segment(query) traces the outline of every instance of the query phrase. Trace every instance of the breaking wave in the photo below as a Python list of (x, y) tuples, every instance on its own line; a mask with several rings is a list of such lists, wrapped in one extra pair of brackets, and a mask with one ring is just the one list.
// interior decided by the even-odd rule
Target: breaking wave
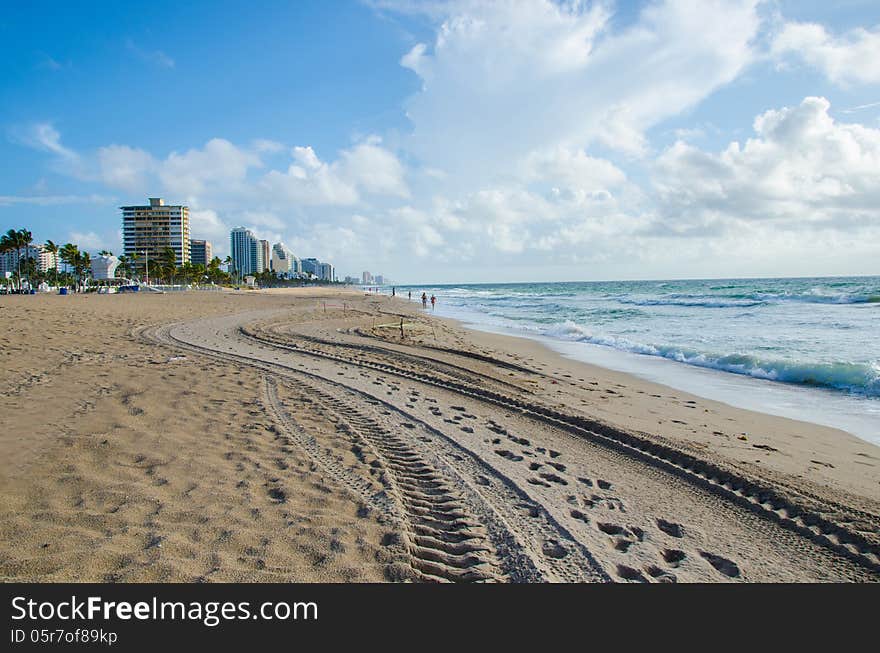
[(660, 357), (695, 366), (720, 370), (762, 379), (841, 391), (872, 397), (880, 397), (880, 360), (869, 363), (797, 361), (764, 359), (753, 355), (737, 354), (718, 355), (680, 346), (670, 345), (640, 344), (621, 337), (597, 335), (571, 321), (566, 321), (547, 328), (544, 335), (565, 340), (595, 344), (633, 353)]

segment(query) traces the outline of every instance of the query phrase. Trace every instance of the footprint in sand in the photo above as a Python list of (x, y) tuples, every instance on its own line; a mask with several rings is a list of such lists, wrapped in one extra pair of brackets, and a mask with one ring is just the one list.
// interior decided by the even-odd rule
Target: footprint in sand
[(539, 507), (532, 504), (522, 503), (517, 506), (526, 512), (530, 518), (536, 518), (540, 516), (541, 511)]
[(569, 553), (567, 549), (555, 540), (550, 539), (545, 541), (542, 550), (545, 555), (552, 558), (559, 559), (566, 557)]
[(685, 552), (677, 549), (664, 549), (661, 555), (666, 563), (676, 567), (686, 558)]
[(640, 582), (644, 583), (648, 581), (641, 572), (634, 568), (623, 565), (617, 565), (617, 574), (619, 577), (629, 581)]
[(724, 575), (731, 578), (735, 578), (740, 576), (740, 570), (737, 564), (730, 560), (721, 556), (700, 550), (700, 555), (705, 559), (718, 571)]
[(666, 534), (676, 538), (683, 538), (683, 529), (681, 525), (673, 522), (669, 522), (659, 517), (656, 522), (659, 529)]
[(617, 524), (611, 523), (601, 522), (597, 522), (597, 528), (604, 533), (611, 536), (616, 536), (624, 534), (627, 531), (624, 527)]
[(273, 501), (280, 504), (287, 502), (287, 496), (284, 490), (276, 487), (273, 487), (268, 489), (268, 494)]
[(645, 570), (651, 578), (658, 582), (667, 583), (677, 583), (677, 577), (673, 574), (655, 565), (650, 565), (645, 567)]

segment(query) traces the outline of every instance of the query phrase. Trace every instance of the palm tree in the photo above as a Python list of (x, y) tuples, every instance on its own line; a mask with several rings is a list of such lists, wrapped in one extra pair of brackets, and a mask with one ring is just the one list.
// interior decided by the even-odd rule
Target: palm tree
[(177, 257), (172, 247), (166, 247), (163, 252), (160, 260), (161, 269), (167, 280), (171, 283), (173, 283), (173, 278), (177, 268)]
[(21, 259), (22, 235), (20, 230), (10, 229), (6, 233), (4, 237), (8, 244), (9, 250), (16, 250), (16, 255), (18, 289), (21, 290)]
[(123, 254), (118, 257), (119, 264), (117, 269), (121, 270), (125, 277), (128, 278), (130, 275), (130, 268), (129, 270), (130, 261), (128, 257)]
[(84, 278), (87, 272), (90, 268), (91, 263), (90, 254), (87, 252), (80, 252), (76, 259), (75, 266), (79, 285), (84, 288)]
[(132, 252), (130, 260), (130, 271), (131, 275), (138, 275), (140, 281), (140, 276), (138, 272), (138, 262), (141, 257), (140, 253), (136, 252)]
[(214, 283), (221, 281), (223, 273), (220, 267), (223, 263), (219, 257), (214, 257), (208, 264), (206, 272), (210, 280)]
[(80, 256), (80, 254), (77, 246), (67, 242), (60, 250), (61, 260), (70, 268), (74, 268)]
[[(234, 269), (234, 259), (229, 254), (224, 261), (227, 266), (227, 272), (231, 277)], [(237, 273), (237, 270), (234, 271)]]
[(12, 229), (10, 231), (0, 237), (0, 253), (5, 253), (11, 251), (15, 248), (14, 239), (11, 235)]
[[(19, 246), (25, 250), (25, 257), (28, 261), (31, 259), (30, 250), (30, 246), (33, 241), (32, 233), (28, 230), (23, 228), (18, 231)], [(19, 271), (20, 285), (21, 283), (21, 279), (20, 262), (21, 256), (19, 252)], [(28, 279), (29, 289), (32, 285), (31, 275), (28, 274)], [(26, 265), (26, 270), (30, 270), (30, 266)]]
[(54, 272), (54, 285), (58, 286), (58, 257), (60, 249), (52, 240), (47, 240), (44, 246), (45, 251), (52, 255), (54, 264), (53, 268)]
[(0, 255), (10, 252), (15, 249), (13, 240), (8, 233), (0, 236)]

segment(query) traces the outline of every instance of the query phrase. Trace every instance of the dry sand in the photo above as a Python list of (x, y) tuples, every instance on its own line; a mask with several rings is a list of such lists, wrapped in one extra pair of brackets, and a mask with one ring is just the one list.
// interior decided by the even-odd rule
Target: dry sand
[(733, 408), (611, 371), (568, 360), (533, 341), (468, 331), (451, 321), (433, 319), (408, 302), (343, 291), (307, 289), (296, 291), (0, 297), (0, 579), (36, 581), (367, 581), (400, 580), (605, 581), (804, 581), (877, 580), (880, 567), (880, 449), (840, 431)]

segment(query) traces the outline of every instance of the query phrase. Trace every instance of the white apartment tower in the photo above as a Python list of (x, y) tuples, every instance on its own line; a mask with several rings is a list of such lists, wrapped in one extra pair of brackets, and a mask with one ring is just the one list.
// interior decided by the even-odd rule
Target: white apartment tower
[(262, 248), (259, 241), (250, 230), (244, 227), (239, 227), (231, 230), (230, 237), (231, 255), (235, 272), (241, 275), (254, 275), (262, 270)]
[(158, 260), (169, 246), (175, 253), (177, 266), (190, 261), (190, 242), (189, 211), (187, 206), (177, 205), (165, 205), (162, 198), (149, 198), (149, 206), (126, 206), (120, 207), (123, 213), (123, 247), (125, 255), (131, 260), (136, 262), (136, 267), (143, 268), (146, 259)]

